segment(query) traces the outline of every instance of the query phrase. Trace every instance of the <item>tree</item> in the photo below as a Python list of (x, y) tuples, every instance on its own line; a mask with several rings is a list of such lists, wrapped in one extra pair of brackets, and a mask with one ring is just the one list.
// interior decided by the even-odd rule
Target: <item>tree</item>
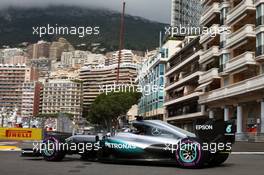
[(125, 115), (132, 106), (132, 105), (137, 104), (141, 96), (141, 93), (135, 92), (112, 92), (107, 94), (103, 93), (98, 96), (97, 97), (91, 106), (88, 116), (88, 121), (92, 122), (90, 123), (102, 125), (107, 128), (109, 132), (112, 125), (114, 121), (115, 122), (116, 122), (119, 116)]

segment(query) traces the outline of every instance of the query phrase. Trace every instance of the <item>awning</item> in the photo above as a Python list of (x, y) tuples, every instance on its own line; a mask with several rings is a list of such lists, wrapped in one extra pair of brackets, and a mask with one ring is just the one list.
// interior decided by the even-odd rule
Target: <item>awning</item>
[(209, 81), (209, 82), (202, 84), (195, 89), (195, 91), (201, 91), (205, 88), (214, 81)]

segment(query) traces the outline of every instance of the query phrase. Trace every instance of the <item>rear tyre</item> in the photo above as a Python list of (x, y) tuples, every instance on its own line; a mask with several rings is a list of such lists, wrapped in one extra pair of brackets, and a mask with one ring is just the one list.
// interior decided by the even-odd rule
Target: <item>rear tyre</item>
[(190, 168), (199, 168), (203, 166), (205, 161), (206, 153), (202, 150), (202, 146), (201, 141), (195, 138), (184, 138), (186, 139), (182, 139), (178, 145), (178, 147), (176, 150), (176, 160), (179, 165), (183, 167)]
[(92, 161), (96, 159), (97, 157), (97, 152), (95, 151), (89, 151), (91, 152), (87, 152), (79, 155), (81, 155), (81, 160), (85, 160)]
[(49, 161), (60, 161), (64, 158), (66, 153), (64, 152), (66, 151), (62, 150), (59, 143), (63, 143), (60, 140), (52, 136), (45, 139), (44, 138), (43, 144), (42, 151), (41, 153), (44, 159), (44, 160)]
[(229, 155), (229, 153), (225, 153), (217, 152), (216, 153), (212, 155), (212, 158), (209, 163), (210, 166), (217, 166), (222, 164), (228, 159)]

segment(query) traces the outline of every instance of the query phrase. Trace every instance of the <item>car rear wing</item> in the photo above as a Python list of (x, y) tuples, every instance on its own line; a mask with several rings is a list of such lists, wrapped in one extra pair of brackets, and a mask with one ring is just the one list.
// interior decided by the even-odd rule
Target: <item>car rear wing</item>
[(197, 137), (206, 142), (229, 142), (234, 143), (235, 141), (235, 126), (233, 121), (226, 121), (213, 119), (210, 119), (206, 120), (197, 120), (194, 125), (195, 129), (195, 133)]

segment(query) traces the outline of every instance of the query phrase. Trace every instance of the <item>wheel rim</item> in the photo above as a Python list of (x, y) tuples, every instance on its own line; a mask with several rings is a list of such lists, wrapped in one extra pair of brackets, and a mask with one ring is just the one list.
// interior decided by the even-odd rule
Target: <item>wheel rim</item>
[(44, 155), (48, 156), (52, 156), (54, 154), (55, 150), (55, 143), (53, 141), (49, 140), (46, 142), (45, 143), (45, 149), (43, 151)]
[(195, 143), (184, 143), (182, 144), (181, 145), (180, 151), (179, 155), (182, 161), (186, 163), (191, 163), (195, 161), (198, 155), (198, 152), (197, 148), (199, 146)]

